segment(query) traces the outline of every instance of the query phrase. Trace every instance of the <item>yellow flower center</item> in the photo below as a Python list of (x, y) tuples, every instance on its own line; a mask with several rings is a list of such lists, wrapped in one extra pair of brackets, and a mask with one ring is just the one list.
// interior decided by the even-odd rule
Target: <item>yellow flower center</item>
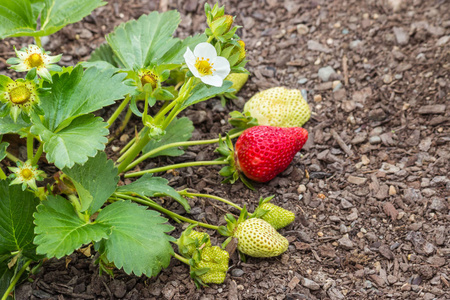
[(9, 92), (11, 102), (15, 104), (23, 104), (29, 101), (31, 96), (29, 89), (24, 86), (20, 86), (13, 89)]
[(150, 72), (147, 73), (146, 73), (142, 76), (141, 77), (141, 82), (143, 86), (146, 84), (150, 83), (153, 89), (156, 88), (157, 84), (157, 76), (154, 74)]
[(195, 66), (201, 76), (210, 75), (212, 75), (215, 70), (213, 67), (214, 63), (210, 63), (209, 58), (205, 60), (203, 57), (201, 58), (196, 58), (196, 61)]
[(44, 62), (41, 55), (36, 53), (32, 53), (28, 58), (28, 65), (32, 68), (36, 67), (37, 68), (42, 67), (44, 64)]
[(25, 167), (22, 171), (21, 169), (21, 175), (24, 179), (25, 180), (29, 180), (33, 178), (33, 173), (30, 169), (26, 168)]

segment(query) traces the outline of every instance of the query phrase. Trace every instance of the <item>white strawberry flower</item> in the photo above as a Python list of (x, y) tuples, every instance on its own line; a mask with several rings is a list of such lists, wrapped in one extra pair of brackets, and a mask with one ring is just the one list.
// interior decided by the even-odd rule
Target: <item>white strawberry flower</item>
[(184, 57), (186, 63), (189, 69), (195, 77), (199, 78), (203, 83), (218, 87), (222, 86), (224, 80), (230, 72), (230, 62), (225, 58), (217, 55), (215, 47), (208, 43), (204, 42), (205, 43), (199, 43), (195, 48), (193, 53), (188, 46), (186, 50)]
[(15, 49), (17, 57), (11, 58), (6, 62), (12, 65), (10, 68), (18, 72), (22, 72), (29, 71), (34, 68), (36, 68), (37, 74), (41, 77), (51, 82), (51, 75), (49, 71), (61, 71), (61, 67), (54, 64), (60, 61), (62, 54), (55, 56), (51, 56), (47, 53), (41, 48), (36, 45), (29, 45), (28, 48), (23, 48), (19, 51)]

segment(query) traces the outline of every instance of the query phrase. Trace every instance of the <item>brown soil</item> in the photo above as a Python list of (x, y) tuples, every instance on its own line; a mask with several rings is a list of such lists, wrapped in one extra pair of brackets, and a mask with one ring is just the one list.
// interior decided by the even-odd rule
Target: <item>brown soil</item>
[[(214, 138), (230, 129), (226, 122), (229, 111), (241, 110), (246, 100), (257, 91), (276, 86), (306, 89), (313, 116), (305, 126), (310, 133), (309, 141), (287, 170), (267, 184), (256, 184), (256, 192), (248, 190), (240, 182), (233, 185), (221, 184), (217, 166), (182, 169), (176, 172), (161, 174), (177, 189), (187, 188), (224, 197), (253, 209), (261, 196), (275, 195), (273, 202), (295, 212), (297, 221), (281, 231), (291, 243), (287, 252), (280, 257), (269, 259), (249, 258), (245, 264), (233, 256), (225, 283), (198, 290), (190, 279), (188, 268), (175, 260), (156, 278), (130, 276), (118, 269), (114, 278), (99, 274), (93, 259), (77, 253), (60, 260), (52, 259), (44, 263), (41, 271), (17, 288), (16, 299), (341, 299), (449, 299), (450, 289), (450, 221), (449, 206), (450, 184), (450, 105), (449, 101), (450, 37), (450, 2), (443, 0), (407, 0), (395, 14), (387, 1), (369, 0), (307, 0), (233, 1), (221, 1), (243, 27), (239, 33), (246, 43), (251, 77), (235, 101), (222, 108), (217, 98), (191, 107), (186, 113), (195, 123), (194, 139)], [(147, 1), (112, 1), (79, 23), (71, 25), (51, 36), (46, 48), (54, 53), (64, 53), (62, 65), (70, 65), (88, 58), (92, 50), (104, 42), (104, 36), (120, 23), (155, 10), (178, 9), (183, 17), (178, 33), (181, 37), (204, 31), (203, 1)], [(204, 199), (193, 199), (192, 218), (215, 224), (222, 223), (227, 207)], [(140, 168), (184, 161), (215, 159), (215, 145), (191, 147), (179, 158), (160, 158), (142, 164)], [(6, 39), (0, 47), (0, 74), (9, 73), (4, 59), (13, 56), (12, 45), (25, 46), (29, 39)], [(337, 72), (325, 83), (318, 76), (319, 68), (330, 66)], [(121, 146), (134, 130), (131, 126), (113, 146)], [(213, 243), (219, 244), (225, 239), (214, 233)], [(181, 227), (172, 234), (178, 237)], [(180, 210), (174, 203), (171, 208)]]

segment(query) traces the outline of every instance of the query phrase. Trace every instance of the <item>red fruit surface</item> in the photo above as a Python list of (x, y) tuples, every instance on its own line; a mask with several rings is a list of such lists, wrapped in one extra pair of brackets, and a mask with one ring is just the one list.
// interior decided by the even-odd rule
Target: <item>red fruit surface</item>
[(237, 168), (245, 174), (248, 178), (258, 182), (265, 182), (269, 181), (285, 170), (291, 162), (296, 154), (303, 146), (308, 138), (308, 133), (306, 129), (299, 127), (291, 127), (287, 128), (268, 126), (255, 126), (244, 131), (235, 144), (235, 159)]

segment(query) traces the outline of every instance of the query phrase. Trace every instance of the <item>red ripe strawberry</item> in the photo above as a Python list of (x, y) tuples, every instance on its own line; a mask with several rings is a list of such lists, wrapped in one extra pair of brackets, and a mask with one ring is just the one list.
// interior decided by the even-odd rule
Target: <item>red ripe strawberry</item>
[(235, 160), (236, 168), (244, 173), (248, 178), (258, 182), (265, 182), (269, 181), (286, 169), (293, 159), (295, 155), (303, 146), (307, 140), (308, 136), (308, 132), (304, 128), (298, 127), (291, 127), (287, 128), (267, 126), (255, 126), (244, 131), (235, 144)]

